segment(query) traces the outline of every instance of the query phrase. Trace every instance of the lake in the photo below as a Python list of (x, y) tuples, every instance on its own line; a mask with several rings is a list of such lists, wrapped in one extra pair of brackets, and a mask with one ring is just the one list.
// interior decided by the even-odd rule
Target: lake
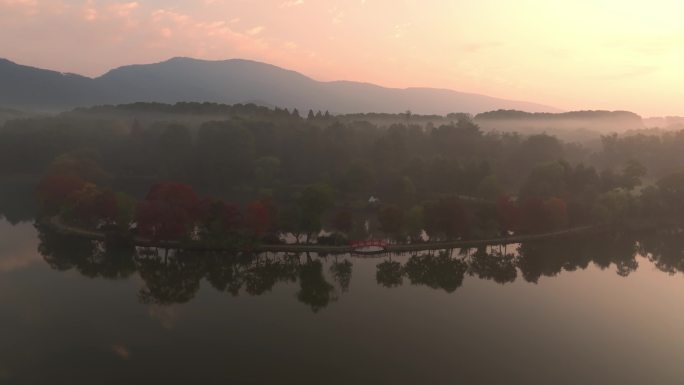
[(0, 384), (136, 384), (140, 383), (199, 384), (679, 384), (684, 377), (684, 338), (679, 336), (684, 324), (684, 280), (680, 271), (684, 250), (679, 234), (637, 240), (615, 236), (489, 249), (372, 257), (268, 254), (256, 258), (225, 255), (193, 255), (135, 250), (106, 250), (102, 245), (56, 236), (25, 221), (13, 224), (0, 219)]

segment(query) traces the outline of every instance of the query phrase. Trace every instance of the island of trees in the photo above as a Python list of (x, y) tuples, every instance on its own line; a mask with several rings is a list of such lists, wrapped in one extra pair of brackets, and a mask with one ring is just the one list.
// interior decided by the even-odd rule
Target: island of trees
[(676, 223), (684, 212), (684, 133), (678, 131), (603, 135), (598, 151), (545, 134), (527, 135), (512, 132), (482, 131), (467, 114), (454, 114), (442, 118), (449, 121), (439, 126), (408, 113), (394, 116), (401, 123), (373, 124), (359, 116), (334, 116), (327, 112), (274, 109), (254, 105), (176, 104), (141, 103), (76, 110), (55, 116), (8, 120), (0, 130), (0, 173), (7, 178), (29, 174), (40, 179), (37, 193), (42, 217), (59, 217), (66, 225), (108, 234), (123, 239), (135, 237), (151, 240), (214, 245), (247, 251), (255, 245), (293, 242), (344, 245), (349, 239), (383, 238), (396, 243), (411, 243), (482, 239), (548, 232), (599, 224), (650, 226)]

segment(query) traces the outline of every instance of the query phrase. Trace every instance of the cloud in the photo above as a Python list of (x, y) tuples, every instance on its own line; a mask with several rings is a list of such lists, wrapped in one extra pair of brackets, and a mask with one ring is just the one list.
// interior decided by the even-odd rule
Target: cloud
[(8, 6), (27, 7), (33, 7), (37, 6), (37, 0), (0, 0), (0, 4)]
[(114, 3), (108, 6), (107, 9), (109, 12), (114, 14), (120, 17), (127, 17), (138, 8), (139, 8), (140, 4), (136, 2), (129, 2), (125, 3)]
[(252, 36), (260, 34), (265, 28), (264, 26), (256, 26), (246, 31), (246, 34)]
[(279, 5), (280, 8), (288, 8), (301, 5), (304, 4), (304, 0), (290, 0), (284, 2)]
[(394, 26), (394, 30), (393, 37), (398, 39), (403, 37), (406, 33), (407, 30), (412, 27), (412, 22), (407, 22), (409, 23), (398, 24)]
[(98, 17), (98, 13), (96, 9), (92, 8), (87, 8), (83, 10), (83, 18), (88, 21), (93, 21), (97, 19)]
[(24, 16), (32, 16), (38, 14), (39, 10), (37, 0), (0, 0), (0, 12), (7, 13), (17, 13)]
[(345, 16), (345, 12), (342, 10), (336, 5), (331, 8), (330, 8), (328, 12), (333, 15), (332, 16), (332, 20), (331, 20), (333, 24), (340, 24), (342, 23)]
[[(67, 6), (60, 0), (0, 0), (0, 23), (3, 32), (0, 36), (0, 45), (3, 49), (3, 56), (22, 64), (28, 64), (64, 72), (73, 72), (92, 76), (99, 75), (114, 67), (127, 64), (156, 62), (176, 56), (186, 56), (219, 60), (235, 57), (241, 57), (272, 62), (288, 63), (292, 61), (291, 55), (301, 53), (300, 57), (309, 54), (298, 46), (295, 41), (265, 34), (266, 26), (261, 24), (239, 30), (237, 26), (244, 25), (241, 13), (227, 17), (223, 14), (212, 20), (212, 15), (200, 15), (178, 8), (154, 7), (149, 3), (141, 1), (86, 0)], [(17, 41), (16, 36), (21, 36), (24, 41)], [(74, 56), (85, 59), (74, 61)], [(94, 53), (84, 56), (85, 51)]]

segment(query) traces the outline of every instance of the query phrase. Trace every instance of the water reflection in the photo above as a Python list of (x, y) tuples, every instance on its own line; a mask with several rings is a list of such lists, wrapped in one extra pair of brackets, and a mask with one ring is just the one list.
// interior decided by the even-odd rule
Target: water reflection
[[(99, 243), (60, 235), (39, 226), (39, 250), (48, 264), (54, 269), (62, 271), (74, 269), (87, 277), (111, 279), (125, 279), (137, 272), (144, 283), (138, 294), (140, 303), (162, 305), (185, 303), (193, 299), (199, 289), (202, 280), (206, 279), (214, 289), (236, 296), (242, 294), (258, 297), (272, 291), (279, 283), (297, 285), (296, 298), (315, 312), (327, 307), (349, 291), (353, 272), (353, 259), (349, 256), (320, 256), (309, 254), (270, 253), (258, 255), (211, 253), (196, 253), (109, 246)], [(543, 277), (554, 277), (562, 272), (586, 269), (591, 263), (605, 270), (613, 265), (617, 275), (625, 277), (638, 268), (637, 254), (645, 255), (661, 271), (672, 274), (684, 270), (684, 241), (679, 230), (635, 236), (615, 234), (559, 240), (541, 241), (506, 247), (501, 246), (419, 253), (403, 257), (382, 256), (377, 263), (375, 277), (377, 284), (387, 288), (399, 287), (407, 283), (453, 293), (461, 287), (466, 276), (506, 284), (516, 281), (519, 275), (527, 282), (536, 283)]]
[(492, 280), (500, 284), (502, 284), (514, 282), (517, 277), (516, 261), (515, 256), (511, 253), (507, 253), (503, 248), (496, 248), (488, 252), (486, 248), (479, 248), (470, 259), (468, 267), (468, 274), (477, 277), (481, 279)]
[(93, 278), (121, 279), (129, 277), (137, 271), (142, 271), (139, 264), (134, 261), (135, 249), (112, 246), (105, 248), (103, 244), (74, 237), (66, 237), (43, 228), (39, 226), (39, 241), (38, 250), (48, 264), (55, 270), (64, 271), (75, 269), (85, 276)]
[(377, 265), (376, 279), (377, 283), (385, 287), (391, 288), (392, 287), (401, 286), (403, 283), (403, 277), (404, 273), (402, 263), (390, 260), (387, 260)]
[(0, 219), (5, 218), (10, 224), (15, 225), (24, 222), (28, 222), (32, 221), (37, 211), (36, 201), (34, 193), (35, 187), (34, 183), (7, 183), (0, 180)]
[(35, 244), (36, 232), (31, 224), (25, 224), (12, 225), (7, 222), (0, 220), (0, 273), (6, 273), (24, 269), (36, 264), (42, 264), (42, 259), (35, 249)]
[(637, 246), (639, 254), (646, 256), (659, 270), (671, 274), (684, 271), (684, 231), (677, 229), (678, 230), (663, 231), (642, 238)]
[(459, 258), (453, 258), (450, 252), (445, 251), (435, 255), (412, 255), (403, 267), (403, 271), (413, 285), (424, 285), (436, 289), (442, 289), (449, 293), (453, 292), (462, 285), (464, 277), (468, 267), (465, 261)]

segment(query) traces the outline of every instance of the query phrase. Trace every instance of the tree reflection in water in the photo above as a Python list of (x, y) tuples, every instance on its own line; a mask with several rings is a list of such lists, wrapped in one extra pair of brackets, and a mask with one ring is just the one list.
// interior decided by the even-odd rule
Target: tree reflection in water
[(463, 260), (451, 256), (452, 253), (448, 251), (443, 251), (435, 255), (412, 255), (404, 266), (404, 270), (412, 285), (424, 285), (436, 289), (442, 289), (449, 293), (453, 292), (462, 285), (465, 273), (468, 266)]
[(179, 253), (170, 258), (155, 255), (144, 257), (136, 257), (135, 260), (140, 276), (146, 284), (140, 291), (139, 296), (141, 303), (165, 305), (188, 302), (194, 297), (200, 286), (200, 281), (204, 275), (205, 267), (198, 258), (183, 253)]
[(39, 234), (39, 251), (49, 265), (56, 270), (65, 271), (74, 268), (83, 275), (91, 278), (124, 279), (129, 277), (139, 269), (134, 260), (135, 248), (117, 245), (106, 247), (102, 244), (75, 237), (63, 236), (38, 226)]
[(303, 303), (309, 305), (314, 312), (326, 307), (330, 302), (338, 300), (334, 292), (334, 286), (327, 282), (323, 274), (323, 266), (320, 260), (314, 260), (307, 254), (305, 263), (300, 266), (299, 275), (300, 289), (297, 294), (297, 298)]
[(684, 271), (684, 231), (680, 230), (667, 231), (649, 234), (641, 239), (637, 246), (639, 254), (646, 256), (655, 266), (658, 269), (669, 274), (673, 274)]
[[(74, 269), (86, 277), (112, 279), (127, 279), (137, 272), (145, 284), (138, 294), (141, 303), (165, 305), (185, 303), (193, 299), (200, 287), (200, 282), (204, 277), (216, 290), (236, 296), (242, 294), (257, 296), (270, 292), (278, 284), (298, 284), (296, 298), (316, 313), (338, 299), (349, 290), (353, 268), (350, 258), (335, 257), (325, 274), (325, 257), (280, 253), (270, 253), (257, 255), (214, 253), (199, 253), (142, 249), (131, 246), (111, 245), (60, 235), (37, 225), (39, 232), (39, 250), (48, 264), (55, 270), (64, 271)], [(419, 285), (452, 293), (462, 286), (465, 275), (504, 284), (515, 282), (519, 273), (526, 282), (537, 283), (541, 277), (553, 277), (564, 271), (586, 269), (591, 263), (603, 270), (613, 265), (618, 275), (627, 276), (638, 268), (637, 255), (643, 255), (661, 271), (671, 274), (684, 271), (684, 238), (681, 231), (662, 231), (630, 236), (618, 233), (598, 236), (586, 236), (579, 239), (548, 240), (522, 244), (515, 247), (484, 247), (473, 250), (446, 250), (435, 253), (419, 253), (395, 262), (390, 255), (376, 265), (376, 283), (388, 289), (400, 286), (407, 280), (413, 285)]]
[(336, 257), (330, 268), (330, 271), (335, 281), (336, 281), (342, 292), (346, 292), (349, 290), (350, 282), (351, 282), (352, 268), (353, 264), (348, 260), (338, 261)]
[(486, 247), (481, 247), (475, 252), (470, 259), (468, 265), (468, 274), (483, 279), (492, 280), (500, 284), (514, 282), (517, 277), (517, 271), (515, 262), (515, 258), (513, 254), (509, 254), (499, 248), (493, 249), (488, 252)]
[(377, 265), (376, 279), (377, 283), (385, 287), (389, 288), (399, 286), (403, 284), (403, 278), (404, 272), (401, 263), (395, 261), (387, 260)]

